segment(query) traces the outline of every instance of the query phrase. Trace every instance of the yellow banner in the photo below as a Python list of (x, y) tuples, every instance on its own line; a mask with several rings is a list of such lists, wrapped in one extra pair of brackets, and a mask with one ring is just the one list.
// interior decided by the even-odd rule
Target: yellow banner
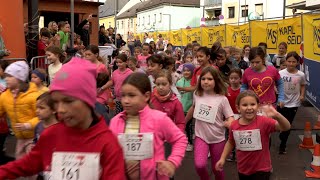
[(295, 51), (299, 52), (300, 45), (302, 40), (301, 23), (301, 17), (297, 17), (288, 19), (271, 21), (252, 21), (250, 25), (252, 30), (251, 34), (252, 38), (252, 46), (257, 46), (261, 42), (266, 42), (268, 47), (268, 53), (273, 54), (278, 54), (278, 45), (282, 42), (286, 42), (288, 46), (288, 51)]
[(182, 29), (182, 42), (183, 46), (185, 46), (189, 43), (193, 43), (191, 42), (196, 41), (200, 44), (201, 44), (201, 29), (199, 28), (193, 28), (191, 29)]
[(182, 30), (175, 30), (170, 32), (170, 37), (169, 42), (174, 46), (182, 46)]
[(213, 43), (216, 43), (214, 42), (218, 41), (224, 46), (226, 45), (225, 32), (225, 25), (221, 25), (221, 26), (210, 27), (206, 27), (202, 28), (202, 46), (206, 46), (210, 48), (212, 47)]
[(157, 32), (158, 37), (160, 34), (161, 34), (164, 40), (169, 40), (170, 37), (168, 36), (170, 35), (169, 31), (161, 31)]
[(239, 48), (243, 48), (245, 44), (246, 45), (250, 44), (250, 37), (249, 28), (249, 24), (246, 24), (237, 26), (230, 25), (226, 25), (226, 45), (229, 46), (234, 46)]
[(304, 55), (307, 59), (311, 60), (320, 61), (320, 15), (303, 15), (303, 27), (304, 31), (303, 35), (304, 43)]

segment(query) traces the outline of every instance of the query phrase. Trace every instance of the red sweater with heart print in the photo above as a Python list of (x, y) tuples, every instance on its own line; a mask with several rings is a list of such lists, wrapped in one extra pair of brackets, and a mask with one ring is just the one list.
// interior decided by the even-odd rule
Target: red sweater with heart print
[(15, 179), (19, 177), (25, 177), (33, 175), (43, 171), (50, 171), (51, 169), (52, 154), (55, 152), (67, 152), (90, 153), (100, 153), (100, 161), (101, 173), (100, 180), (123, 180), (125, 175), (124, 169), (125, 169), (122, 149), (119, 144), (117, 139), (108, 128), (102, 117), (98, 123), (85, 130), (81, 130), (67, 127), (62, 123), (55, 124), (44, 130), (35, 146), (29, 154), (18, 160), (9, 163), (0, 167), (0, 179)]
[(255, 92), (259, 97), (260, 103), (264, 104), (264, 103), (268, 104), (272, 104), (277, 102), (276, 96), (275, 89), (276, 82), (280, 79), (281, 79), (280, 75), (278, 71), (275, 67), (271, 66), (267, 66), (265, 71), (263, 72), (257, 72), (252, 69), (252, 67), (247, 68), (244, 73), (242, 79), (242, 83), (246, 85), (247, 85), (248, 89), (249, 89)]

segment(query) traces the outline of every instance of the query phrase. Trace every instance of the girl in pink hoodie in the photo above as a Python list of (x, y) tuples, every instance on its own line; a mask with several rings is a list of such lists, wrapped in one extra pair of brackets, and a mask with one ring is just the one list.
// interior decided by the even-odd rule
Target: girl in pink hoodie
[[(183, 132), (177, 128), (172, 121), (166, 114), (159, 111), (151, 109), (148, 104), (149, 104), (151, 93), (151, 85), (147, 75), (140, 73), (133, 73), (127, 77), (122, 86), (122, 97), (121, 101), (124, 111), (117, 115), (111, 120), (110, 127), (114, 134), (118, 136), (118, 139), (123, 148), (125, 158), (127, 179), (135, 179), (152, 180), (156, 179), (161, 180), (166, 180), (173, 176), (176, 170), (180, 165), (185, 154), (185, 150), (187, 145), (187, 139)], [(172, 146), (172, 152), (169, 157), (165, 160), (164, 149), (164, 142), (169, 142)]]
[(182, 132), (184, 132), (185, 124), (185, 118), (182, 104), (181, 103), (176, 96), (172, 91), (170, 87), (171, 87), (173, 83), (171, 74), (167, 71), (163, 70), (155, 76), (155, 84), (156, 86), (153, 91), (151, 99), (151, 103), (154, 108), (167, 114)]

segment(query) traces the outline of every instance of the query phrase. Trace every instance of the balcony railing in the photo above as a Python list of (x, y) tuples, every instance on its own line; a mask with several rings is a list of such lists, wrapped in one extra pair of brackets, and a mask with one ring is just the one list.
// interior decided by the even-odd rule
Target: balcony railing
[(222, 0), (204, 0), (204, 6), (221, 6), (222, 4)]

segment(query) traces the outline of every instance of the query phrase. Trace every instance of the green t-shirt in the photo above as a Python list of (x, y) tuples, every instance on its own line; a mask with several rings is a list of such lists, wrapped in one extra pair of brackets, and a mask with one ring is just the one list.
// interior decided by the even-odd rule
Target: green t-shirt
[(58, 33), (60, 37), (60, 48), (65, 51), (67, 47), (69, 35), (68, 33), (64, 33), (63, 31), (58, 31)]
[[(181, 95), (181, 102), (183, 106), (184, 111), (186, 114), (192, 105), (193, 101), (193, 92), (189, 92), (179, 91)], [(190, 87), (190, 85), (191, 79), (188, 80), (183, 77), (183, 78), (180, 79), (176, 84), (177, 87)]]

